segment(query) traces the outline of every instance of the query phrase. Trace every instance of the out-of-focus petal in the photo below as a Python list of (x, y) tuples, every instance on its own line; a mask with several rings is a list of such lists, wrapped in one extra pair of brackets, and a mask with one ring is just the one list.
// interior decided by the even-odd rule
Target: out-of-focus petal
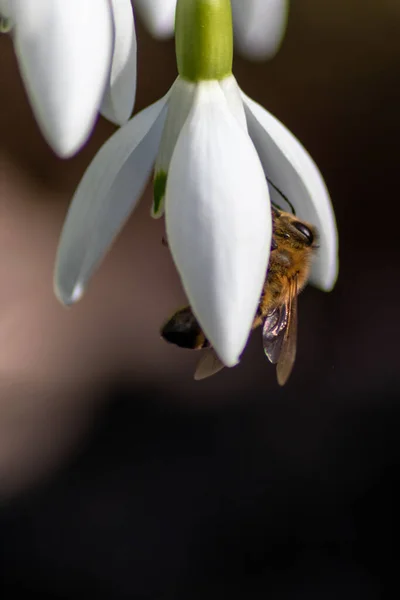
[(134, 0), (134, 4), (150, 33), (156, 38), (163, 39), (172, 37), (174, 34), (176, 0)]
[(72, 304), (80, 299), (94, 271), (139, 200), (152, 169), (160, 140), (167, 107), (167, 95), (160, 100), (136, 115), (133, 119), (115, 133), (100, 150), (86, 171), (73, 197), (63, 229), (57, 255), (55, 273), (55, 292), (61, 302), (66, 305)]
[(179, 135), (192, 107), (194, 95), (196, 90), (196, 84), (186, 81), (179, 76), (171, 87), (168, 112), (157, 158), (155, 168), (154, 191), (154, 198), (151, 215), (155, 218), (160, 218), (164, 213), (164, 204), (165, 188), (170, 162)]
[(271, 237), (271, 216), (268, 188), (260, 161), (250, 139), (230, 110), (219, 83), (211, 81), (199, 84), (193, 108), (181, 132), (172, 157), (166, 189), (166, 225), (169, 246), (194, 313), (221, 360), (229, 367), (236, 364), (247, 341), (258, 304), (267, 269)]
[[(320, 247), (312, 266), (311, 277), (311, 282), (318, 287), (325, 291), (330, 291), (336, 282), (338, 269), (338, 239), (335, 219), (330, 197), (321, 174), (316, 165), (306, 150), (295, 137), (284, 125), (258, 104), (242, 93), (247, 117), (248, 129), (259, 155), (266, 174), (277, 187), (287, 196), (294, 206), (298, 217), (307, 221), (316, 226), (320, 235)], [(277, 199), (278, 204), (284, 204), (283, 199)]]
[(103, 96), (111, 62), (113, 26), (109, 0), (13, 0), (13, 16), (15, 24), (15, 49), (34, 114), (48, 143), (60, 157), (68, 157), (77, 152), (87, 139), (93, 127)]
[(118, 125), (123, 125), (131, 116), (135, 100), (137, 71), (137, 46), (135, 26), (131, 0), (110, 0), (113, 13), (114, 25), (114, 48), (109, 82), (103, 102), (101, 110), (104, 117)]
[(277, 52), (283, 39), (286, 28), (288, 13), (288, 0), (232, 0), (232, 8), (235, 39), (235, 44), (237, 48), (243, 55), (256, 60), (263, 60), (271, 57)]

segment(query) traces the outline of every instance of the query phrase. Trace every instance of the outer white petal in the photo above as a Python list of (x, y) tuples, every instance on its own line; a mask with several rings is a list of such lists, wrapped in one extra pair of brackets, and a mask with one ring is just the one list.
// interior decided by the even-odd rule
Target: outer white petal
[(118, 125), (123, 125), (130, 117), (132, 113), (136, 94), (137, 60), (137, 46), (135, 26), (131, 0), (110, 0), (113, 13), (115, 34), (114, 35), (114, 48), (109, 82), (101, 109), (103, 116)]
[(145, 24), (149, 31), (154, 37), (162, 39), (172, 37), (174, 33), (175, 18), (176, 0), (134, 0), (134, 5), (137, 9)]
[(57, 254), (55, 274), (55, 292), (62, 303), (68, 305), (78, 301), (84, 292), (89, 279), (139, 200), (152, 169), (160, 140), (167, 107), (167, 95), (138, 114), (110, 138), (99, 151), (86, 171), (73, 197), (63, 229)]
[(284, 36), (286, 28), (288, 12), (288, 0), (232, 0), (232, 8), (235, 37), (235, 44), (242, 54), (252, 59), (261, 60), (272, 57), (278, 50)]
[[(294, 206), (299, 217), (315, 225), (320, 233), (320, 247), (312, 267), (311, 282), (318, 287), (326, 291), (330, 291), (336, 282), (338, 269), (338, 239), (335, 218), (330, 198), (321, 174), (316, 165), (306, 150), (295, 137), (284, 125), (258, 104), (242, 93), (246, 112), (249, 132), (261, 159), (266, 174), (279, 189), (287, 196)], [(282, 205), (283, 200), (278, 198), (277, 202)]]
[(194, 105), (178, 140), (172, 157), (166, 189), (166, 223), (169, 246), (193, 311), (224, 365), (231, 366), (236, 364), (246, 343), (256, 311), (266, 274), (271, 238), (271, 216), (268, 189), (260, 161), (248, 135), (233, 116), (218, 82), (209, 81), (199, 85)]
[(15, 23), (15, 48), (21, 71), (29, 96), (35, 116), (45, 137), (56, 153), (63, 157), (72, 156), (84, 144), (91, 131), (98, 113), (110, 68), (112, 47), (112, 18), (109, 0), (13, 0), (13, 12)]

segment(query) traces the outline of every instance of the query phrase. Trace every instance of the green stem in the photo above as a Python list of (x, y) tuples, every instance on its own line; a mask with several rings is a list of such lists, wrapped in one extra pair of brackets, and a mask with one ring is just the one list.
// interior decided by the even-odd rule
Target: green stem
[(195, 82), (212, 79), (220, 80), (232, 74), (233, 44), (232, 17), (230, 0), (177, 0), (175, 32), (177, 65), (180, 76), (189, 81)]

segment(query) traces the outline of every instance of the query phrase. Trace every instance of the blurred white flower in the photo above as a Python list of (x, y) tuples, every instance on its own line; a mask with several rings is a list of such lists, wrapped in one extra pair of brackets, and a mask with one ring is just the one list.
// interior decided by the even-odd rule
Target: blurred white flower
[[(289, 5), (289, 0), (231, 0), (235, 38), (235, 43), (239, 52), (244, 56), (251, 59), (260, 60), (271, 58), (278, 50), (285, 34)], [(174, 33), (174, 23), (176, 0), (133, 0), (134, 6), (148, 29), (153, 36), (160, 39), (172, 37)]]
[(235, 41), (238, 50), (243, 56), (255, 60), (262, 60), (273, 57), (279, 49), (285, 33), (289, 7), (289, 0), (232, 0), (232, 8), (233, 22), (235, 37)]
[(12, 23), (12, 35), (21, 73), (34, 114), (44, 136), (55, 152), (62, 157), (68, 157), (77, 152), (86, 141), (91, 132), (100, 109), (108, 119), (120, 125), (126, 122), (132, 114), (136, 90), (136, 35), (131, 0), (0, 0), (0, 13)]
[(136, 206), (157, 159), (154, 213), (160, 214), (164, 187), (167, 235), (170, 248), (192, 307), (204, 330), (222, 361), (230, 367), (236, 363), (246, 342), (259, 299), (269, 258), (271, 231), (271, 216), (268, 189), (264, 173), (290, 198), (299, 217), (314, 224), (320, 232), (320, 248), (312, 270), (312, 283), (325, 290), (330, 290), (335, 283), (337, 271), (337, 239), (335, 221), (328, 193), (318, 169), (304, 148), (285, 126), (240, 90), (233, 75), (221, 81), (190, 83), (178, 78), (167, 95), (138, 114), (107, 141), (92, 161), (74, 195), (61, 236), (55, 271), (55, 291), (61, 302), (68, 305), (80, 299), (91, 276), (130, 214)]
[(176, 0), (133, 0), (133, 4), (135, 9), (143, 21), (146, 27), (153, 37), (160, 39), (171, 38), (174, 34)]

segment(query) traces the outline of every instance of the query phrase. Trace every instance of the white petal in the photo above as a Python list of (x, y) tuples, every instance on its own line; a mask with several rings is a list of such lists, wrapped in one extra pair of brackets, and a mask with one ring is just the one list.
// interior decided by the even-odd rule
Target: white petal
[(132, 113), (136, 94), (137, 60), (137, 46), (135, 26), (132, 7), (130, 0), (110, 0), (113, 13), (115, 34), (114, 35), (114, 47), (109, 84), (103, 102), (101, 110), (104, 117), (118, 125), (123, 125), (130, 117)]
[(92, 129), (102, 100), (111, 63), (112, 41), (112, 19), (109, 0), (14, 0), (13, 6), (15, 23), (15, 47), (21, 71), (30, 99), (33, 111), (45, 137), (56, 153), (63, 157), (72, 156), (84, 144)]
[(232, 0), (232, 8), (235, 37), (235, 44), (242, 54), (252, 59), (261, 60), (272, 57), (278, 50), (284, 36), (286, 28), (288, 12), (288, 0)]
[(218, 82), (211, 81), (199, 84), (195, 102), (178, 140), (172, 157), (166, 189), (166, 223), (169, 246), (190, 303), (195, 314), (221, 360), (228, 366), (236, 364), (247, 341), (258, 304), (267, 269), (271, 237), (271, 216), (268, 189), (260, 161), (249, 137), (232, 114)]
[(134, 5), (137, 9), (147, 28), (154, 37), (161, 39), (172, 37), (174, 33), (175, 18), (176, 0), (134, 0)]
[(164, 212), (164, 196), (165, 192), (164, 185), (159, 185), (159, 180), (165, 183), (172, 155), (179, 135), (192, 107), (196, 88), (196, 84), (186, 81), (178, 76), (171, 89), (167, 116), (158, 154), (156, 160), (155, 173), (154, 199), (151, 216), (158, 218), (162, 216)]
[[(277, 187), (287, 196), (294, 206), (298, 217), (307, 221), (316, 226), (320, 235), (320, 247), (312, 268), (311, 282), (318, 287), (326, 291), (330, 291), (336, 282), (338, 269), (338, 242), (336, 224), (330, 197), (321, 174), (316, 165), (306, 150), (289, 130), (285, 126), (262, 107), (243, 93), (243, 97), (247, 118), (249, 132), (258, 152), (266, 174)], [(281, 199), (277, 202), (281, 205), (285, 202)]]
[(139, 200), (153, 166), (161, 135), (167, 107), (167, 95), (138, 114), (110, 138), (99, 151), (86, 171), (73, 197), (63, 229), (57, 255), (55, 275), (55, 292), (62, 303), (68, 305), (80, 299), (92, 274)]

